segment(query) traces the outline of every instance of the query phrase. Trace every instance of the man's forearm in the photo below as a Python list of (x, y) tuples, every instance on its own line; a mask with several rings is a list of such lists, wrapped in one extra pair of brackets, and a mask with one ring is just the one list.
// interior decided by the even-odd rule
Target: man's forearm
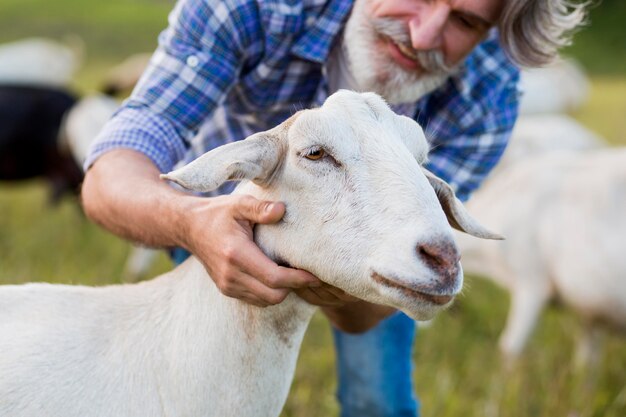
[(119, 149), (107, 153), (100, 157), (88, 171), (82, 189), (82, 200), (84, 209), (88, 217), (117, 235), (149, 246), (160, 247), (169, 247), (181, 244), (182, 231), (176, 226), (182, 223), (175, 218), (185, 212), (182, 208), (187, 199), (196, 198), (178, 191), (159, 179), (159, 171), (149, 158), (138, 152), (126, 149)]

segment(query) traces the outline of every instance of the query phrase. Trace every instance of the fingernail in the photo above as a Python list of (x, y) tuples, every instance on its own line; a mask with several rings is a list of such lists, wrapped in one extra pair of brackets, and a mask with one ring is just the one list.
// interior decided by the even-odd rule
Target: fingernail
[(265, 210), (267, 213), (271, 213), (272, 210), (274, 206), (274, 203), (267, 203), (265, 209)]

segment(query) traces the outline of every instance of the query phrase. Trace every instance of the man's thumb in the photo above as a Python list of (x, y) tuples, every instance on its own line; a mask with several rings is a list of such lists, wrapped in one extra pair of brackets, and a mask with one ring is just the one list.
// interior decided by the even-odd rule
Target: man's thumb
[(285, 210), (285, 205), (280, 202), (265, 201), (257, 200), (251, 200), (245, 199), (241, 212), (246, 218), (254, 223), (274, 223), (279, 221), (283, 217)]

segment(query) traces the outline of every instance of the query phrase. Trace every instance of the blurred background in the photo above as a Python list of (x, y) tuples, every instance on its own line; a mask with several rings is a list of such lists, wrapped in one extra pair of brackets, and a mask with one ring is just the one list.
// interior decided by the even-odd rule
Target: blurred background
[[(580, 316), (565, 306), (551, 305), (544, 311), (524, 350), (513, 364), (504, 364), (498, 349), (498, 337), (504, 327), (509, 306), (509, 293), (482, 277), (469, 275), (464, 292), (452, 308), (429, 325), (419, 329), (415, 350), (416, 391), (422, 401), (422, 416), (563, 416), (626, 417), (626, 338), (612, 328), (602, 329), (602, 343), (597, 360), (583, 368), (575, 365), (576, 347), (584, 327)], [(98, 285), (123, 282), (128, 273), (126, 262), (133, 247), (87, 221), (72, 193), (56, 196), (56, 203), (51, 203), (51, 186), (43, 178), (18, 181), (0, 181), (0, 285), (36, 281)], [(43, 37), (65, 44), (76, 53), (76, 65), (63, 89), (77, 99), (99, 92), (110, 77), (112, 69), (133, 54), (149, 52), (155, 48), (157, 35), (167, 24), (167, 15), (175, 3), (170, 0), (1, 0), (0, 5), (0, 60), (2, 56), (2, 45), (28, 38)], [(592, 7), (588, 26), (575, 35), (574, 44), (562, 54), (574, 58), (584, 78), (575, 104), (565, 106), (560, 110), (613, 146), (626, 146), (626, 1), (606, 0)], [(322, 317), (316, 315), (305, 338), (294, 383), (282, 416), (312, 417), (336, 415), (334, 359), (329, 327)], [(171, 268), (168, 258), (160, 253), (141, 274), (150, 277)], [(556, 91), (577, 88), (557, 86)]]

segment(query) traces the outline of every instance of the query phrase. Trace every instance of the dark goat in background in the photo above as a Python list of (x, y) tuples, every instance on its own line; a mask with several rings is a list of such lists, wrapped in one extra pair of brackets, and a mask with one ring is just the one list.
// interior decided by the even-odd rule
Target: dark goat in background
[(76, 97), (71, 93), (61, 88), (43, 86), (9, 85), (0, 85), (0, 181), (22, 180), (40, 177), (46, 179), (51, 185), (50, 197), (52, 202), (57, 202), (64, 193), (69, 192), (77, 194), (83, 177), (82, 171), (69, 152), (61, 149), (59, 145), (59, 130), (65, 114), (76, 102)]

